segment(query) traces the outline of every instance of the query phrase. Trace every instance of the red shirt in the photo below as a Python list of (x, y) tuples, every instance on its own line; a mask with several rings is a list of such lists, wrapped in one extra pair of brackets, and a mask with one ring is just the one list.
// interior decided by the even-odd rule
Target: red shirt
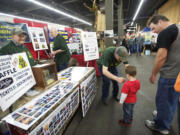
[(134, 103), (137, 101), (137, 97), (136, 94), (140, 88), (140, 81), (138, 80), (134, 80), (136, 81), (126, 81), (123, 86), (121, 92), (127, 94), (127, 97), (124, 102), (127, 103)]

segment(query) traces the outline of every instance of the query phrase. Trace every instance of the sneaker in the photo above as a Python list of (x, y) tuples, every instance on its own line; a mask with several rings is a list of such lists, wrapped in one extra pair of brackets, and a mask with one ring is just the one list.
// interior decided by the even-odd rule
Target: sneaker
[(160, 130), (155, 127), (155, 122), (154, 121), (146, 120), (145, 123), (146, 127), (147, 127), (151, 130), (158, 132), (163, 135), (168, 135), (169, 133), (169, 131), (167, 130)]
[(152, 112), (153, 118), (157, 117), (157, 110), (155, 110)]
[(127, 123), (123, 121), (125, 120), (119, 120), (119, 125), (124, 126), (129, 126), (127, 127), (131, 126), (131, 123)]
[(118, 99), (117, 96), (113, 96), (113, 99), (118, 102), (120, 101), (119, 97)]

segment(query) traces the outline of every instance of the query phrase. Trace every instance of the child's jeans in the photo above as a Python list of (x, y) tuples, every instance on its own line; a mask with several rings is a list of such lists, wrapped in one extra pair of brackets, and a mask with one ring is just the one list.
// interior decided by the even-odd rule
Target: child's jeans
[(133, 110), (135, 103), (123, 103), (123, 119), (125, 123), (131, 123), (131, 120), (133, 120)]

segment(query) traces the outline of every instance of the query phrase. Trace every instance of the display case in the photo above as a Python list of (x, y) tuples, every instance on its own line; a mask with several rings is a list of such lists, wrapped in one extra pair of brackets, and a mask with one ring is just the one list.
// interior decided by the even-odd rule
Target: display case
[(36, 81), (36, 85), (35, 87), (39, 89), (45, 89), (52, 84), (53, 84), (58, 81), (57, 75), (57, 71), (55, 62), (50, 62), (52, 63), (44, 64), (39, 64), (32, 67), (32, 70)]

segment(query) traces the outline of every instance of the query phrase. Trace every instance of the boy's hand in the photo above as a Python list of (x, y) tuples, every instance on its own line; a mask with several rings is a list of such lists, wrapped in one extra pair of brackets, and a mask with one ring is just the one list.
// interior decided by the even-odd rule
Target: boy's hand
[(126, 79), (122, 77), (117, 77), (116, 81), (119, 83), (122, 83), (126, 81)]
[(120, 106), (124, 106), (122, 105), (124, 104), (120, 103), (119, 102)]

